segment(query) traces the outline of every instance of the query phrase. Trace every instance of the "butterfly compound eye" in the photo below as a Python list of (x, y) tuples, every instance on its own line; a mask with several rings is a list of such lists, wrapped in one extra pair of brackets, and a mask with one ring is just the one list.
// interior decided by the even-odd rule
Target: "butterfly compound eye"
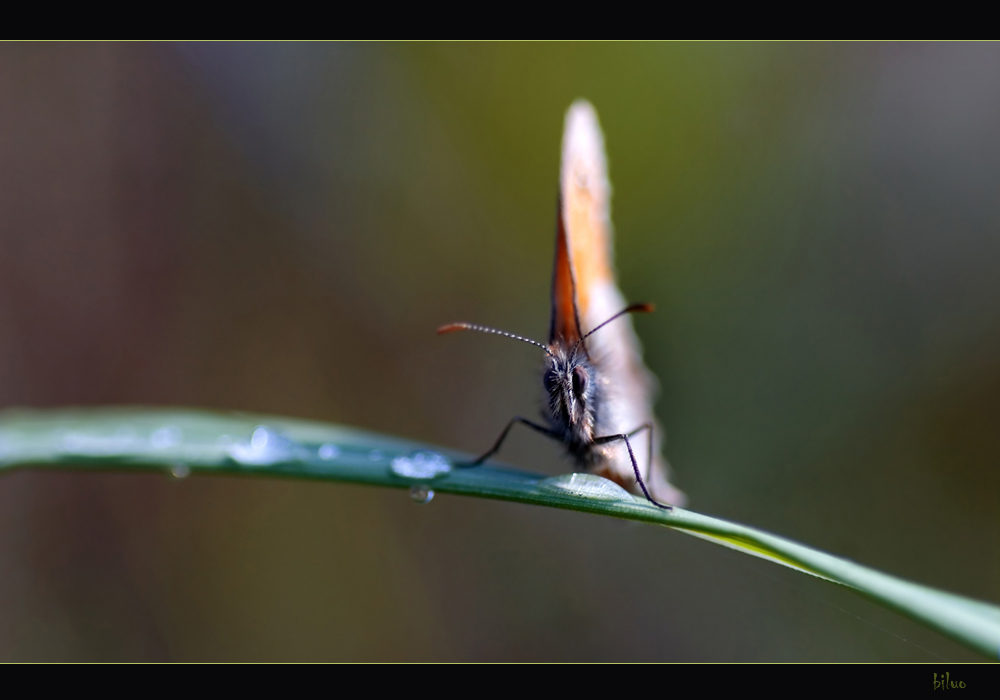
[(573, 378), (572, 376), (574, 394), (578, 397), (582, 397), (587, 388), (589, 380), (589, 376), (587, 372), (583, 367), (578, 366), (573, 369)]

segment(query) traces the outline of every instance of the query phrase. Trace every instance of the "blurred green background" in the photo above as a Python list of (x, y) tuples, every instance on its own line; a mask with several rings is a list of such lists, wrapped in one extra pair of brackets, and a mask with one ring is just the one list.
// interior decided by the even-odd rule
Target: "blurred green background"
[[(510, 416), (539, 408), (541, 357), (533, 347), (484, 336), (435, 337), (440, 323), (465, 319), (545, 339), (562, 121), (570, 102), (584, 96), (598, 108), (608, 147), (620, 285), (629, 300), (656, 302), (658, 313), (634, 321), (662, 390), (658, 408), (676, 478), (694, 510), (760, 527), (918, 582), (1000, 603), (1000, 46), (971, 44), (7, 44), (0, 47), (0, 406), (170, 404), (283, 414), (348, 424), (474, 452), (486, 449)], [(11, 660), (195, 660), (904, 661), (977, 660), (979, 656), (830, 584), (665, 529), (513, 504), (448, 497), (418, 507), (402, 492), (310, 482), (22, 472), (0, 479), (0, 658)], [(506, 443), (504, 461), (553, 474), (569, 469), (557, 446), (524, 430)]]

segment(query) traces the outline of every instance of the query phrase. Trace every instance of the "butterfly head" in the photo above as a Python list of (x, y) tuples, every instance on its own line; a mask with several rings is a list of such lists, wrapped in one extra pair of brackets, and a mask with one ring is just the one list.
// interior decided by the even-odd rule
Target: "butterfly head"
[(565, 441), (571, 445), (588, 445), (593, 441), (598, 391), (596, 371), (582, 344), (566, 345), (557, 342), (550, 346), (550, 352), (547, 357), (544, 383), (548, 400), (548, 415), (554, 428), (563, 432)]

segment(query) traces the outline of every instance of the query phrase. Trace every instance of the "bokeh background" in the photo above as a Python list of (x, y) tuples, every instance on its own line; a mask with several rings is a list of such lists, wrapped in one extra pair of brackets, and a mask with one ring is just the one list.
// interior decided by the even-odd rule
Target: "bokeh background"
[[(533, 347), (484, 336), (434, 336), (440, 323), (465, 319), (540, 338), (546, 333), (562, 119), (571, 101), (584, 96), (598, 108), (608, 145), (620, 284), (629, 300), (656, 302), (658, 313), (634, 321), (662, 390), (657, 407), (677, 481), (695, 510), (757, 526), (925, 584), (996, 603), (1000, 596), (1000, 46), (972, 44), (8, 44), (0, 46), (0, 406), (147, 404), (233, 409), (327, 420), (479, 453), (512, 415), (538, 409), (541, 358)], [(0, 658), (11, 660), (193, 660), (906, 661), (977, 660), (973, 653), (830, 584), (665, 529), (534, 507), (444, 496), (419, 507), (400, 492), (337, 484), (251, 479), (21, 472), (0, 478)], [(569, 469), (558, 447), (525, 430), (505, 446), (506, 462), (554, 474)]]

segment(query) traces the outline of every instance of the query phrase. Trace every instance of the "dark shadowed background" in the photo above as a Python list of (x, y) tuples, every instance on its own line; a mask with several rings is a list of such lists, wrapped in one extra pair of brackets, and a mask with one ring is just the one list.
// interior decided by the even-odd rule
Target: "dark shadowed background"
[[(1000, 602), (1000, 49), (997, 45), (760, 44), (8, 44), (0, 46), (0, 406), (179, 405), (283, 414), (342, 423), (474, 452), (487, 448), (510, 415), (536, 411), (541, 385), (538, 349), (488, 336), (434, 336), (440, 323), (466, 319), (545, 339), (562, 121), (571, 101), (584, 96), (598, 108), (608, 146), (620, 284), (629, 300), (656, 302), (658, 313), (634, 321), (662, 390), (657, 410), (669, 438), (666, 451), (692, 509), (762, 528), (916, 581), (984, 600)], [(252, 479), (21, 472), (0, 479), (0, 658), (12, 660), (506, 660), (941, 661), (981, 657), (827, 583), (665, 529), (521, 505), (444, 496), (418, 507), (401, 492), (335, 484)], [(508, 441), (504, 461), (553, 474), (569, 469), (558, 448), (526, 430)]]

